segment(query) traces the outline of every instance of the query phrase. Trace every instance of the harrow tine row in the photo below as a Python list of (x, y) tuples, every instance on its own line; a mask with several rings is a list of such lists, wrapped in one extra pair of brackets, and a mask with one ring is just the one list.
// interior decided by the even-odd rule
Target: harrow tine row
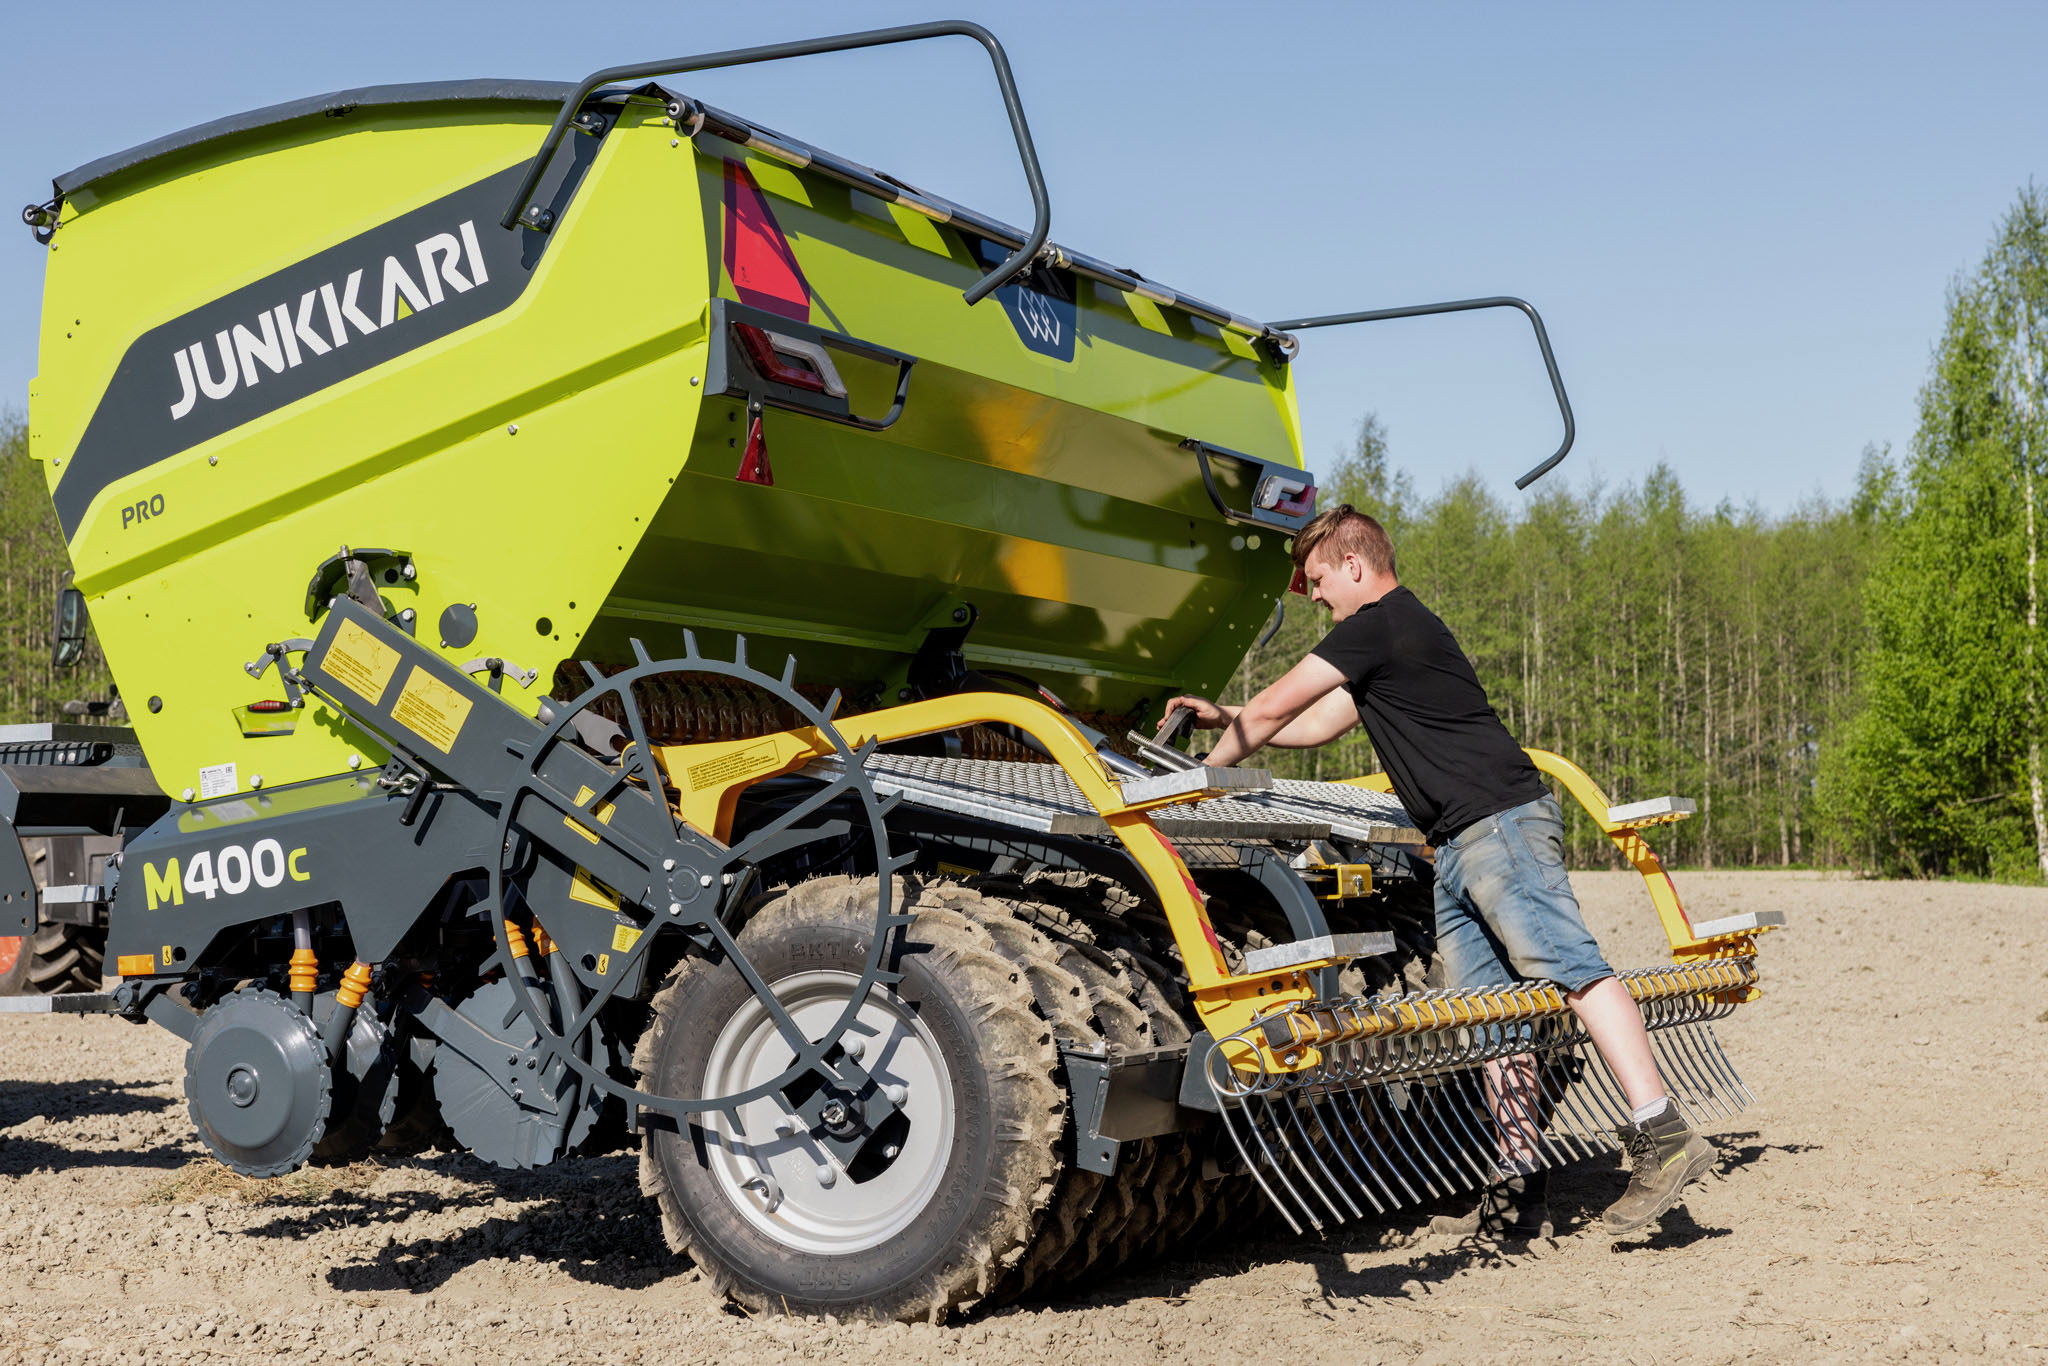
[[(1621, 1148), (1632, 1113), (1621, 1087), (1562, 999), (1542, 988), (1436, 991), (1315, 1005), (1312, 1042), (1321, 1060), (1297, 1072), (1263, 1066), (1255, 1043), (1275, 1036), (1269, 1020), (1220, 1042), (1208, 1055), (1207, 1079), (1234, 1149), (1274, 1208), (1295, 1232), (1380, 1214), (1482, 1187), (1514, 1172), (1552, 1168)], [(1730, 1012), (1749, 971), (1749, 960), (1731, 960), (1733, 966), (1705, 978), (1684, 966), (1624, 974), (1639, 1002), (1670, 1092), (1688, 1113), (1730, 1118), (1755, 1100), (1718, 1044), (1712, 1023)]]

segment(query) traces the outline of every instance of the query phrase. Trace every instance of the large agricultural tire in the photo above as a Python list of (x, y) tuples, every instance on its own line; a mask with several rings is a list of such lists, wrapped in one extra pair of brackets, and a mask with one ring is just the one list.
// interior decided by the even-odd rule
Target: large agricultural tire
[[(996, 952), (986, 930), (910, 882), (897, 882), (893, 908), (912, 917), (884, 960), (902, 980), (871, 992), (857, 1024), (878, 1034), (864, 1060), (880, 1081), (906, 1086), (901, 1156), (864, 1181), (842, 1173), (823, 1186), (805, 1161), (777, 1165), (776, 1198), (740, 1173), (757, 1170), (720, 1116), (646, 1133), (640, 1185), (656, 1202), (669, 1245), (689, 1253), (716, 1289), (758, 1312), (934, 1319), (986, 1297), (1025, 1250), (1055, 1185), (1067, 1104), (1054, 1078), (1058, 1054), (1023, 971)], [(787, 1050), (739, 973), (726, 965), (691, 957), (661, 990), (634, 1062), (644, 1086), (667, 1095), (730, 1093), (785, 1066)], [(874, 927), (877, 884), (871, 879), (829, 877), (800, 884), (763, 906), (739, 935), (740, 948), (800, 1024), (835, 1019), (860, 975)], [(769, 1159), (808, 1152), (801, 1134), (762, 1144)], [(767, 1117), (742, 1106), (751, 1133), (769, 1133)]]
[[(41, 995), (98, 990), (101, 984), (105, 946), (105, 929), (52, 923), (36, 925), (29, 935), (0, 937), (0, 996)], [(37, 839), (24, 842), (38, 893), (46, 882), (47, 840)]]

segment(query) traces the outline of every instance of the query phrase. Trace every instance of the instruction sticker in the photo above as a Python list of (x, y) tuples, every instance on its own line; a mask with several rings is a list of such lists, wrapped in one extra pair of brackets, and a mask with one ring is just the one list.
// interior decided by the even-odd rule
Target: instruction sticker
[(216, 765), (205, 766), (200, 769), (199, 795), (201, 800), (233, 794), (238, 788), (237, 763), (230, 762)]
[(743, 749), (735, 750), (686, 768), (686, 779), (693, 791), (702, 791), (708, 788), (724, 786), (741, 779), (765, 772), (777, 766), (779, 761), (777, 746), (770, 741)]
[(445, 754), (450, 752), (473, 705), (472, 699), (434, 677), (422, 666), (415, 666), (393, 708), (393, 718)]
[(642, 931), (637, 928), (625, 926), (615, 926), (611, 943), (614, 952), (628, 952), (642, 935)]
[[(564, 817), (564, 823), (567, 828), (594, 844), (601, 842), (597, 834), (571, 817)], [(614, 813), (614, 804), (606, 803), (593, 808), (600, 823), (609, 825)], [(580, 786), (575, 798), (575, 804), (580, 807), (595, 795), (594, 790), (587, 786)]]
[(398, 652), (376, 638), (354, 621), (343, 620), (324, 658), (323, 666), (336, 680), (364, 699), (373, 703), (380, 702), (399, 661)]

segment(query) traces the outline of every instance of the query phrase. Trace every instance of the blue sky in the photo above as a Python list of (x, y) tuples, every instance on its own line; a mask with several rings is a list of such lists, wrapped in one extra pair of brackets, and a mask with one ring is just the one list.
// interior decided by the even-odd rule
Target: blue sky
[[(1009, 48), (1052, 194), (1054, 238), (1258, 318), (1502, 293), (1527, 296), (1546, 316), (1580, 424), (1569, 475), (1625, 483), (1668, 459), (1695, 497), (1787, 509), (1809, 494), (1845, 495), (1866, 442), (1906, 444), (1949, 281), (1979, 258), (1998, 217), (2029, 178), (2048, 183), (2048, 4), (1632, 6), (1464, 4), (837, 4), (606, 6), (359, 3), (344, 7), (267, 4), (14, 6), (0, 24), (0, 82), (14, 106), (0, 150), (0, 184), (17, 204), (46, 197), (51, 175), (125, 146), (223, 114), (351, 85), (475, 76), (574, 78), (603, 65), (946, 16), (986, 22)], [(1298, 375), (1309, 465), (1324, 465), (1363, 411), (1376, 410), (1422, 490), (1474, 469), (1512, 500), (1511, 477), (1555, 446), (1557, 422), (1525, 322), (1503, 312), (1306, 335)], [(685, 79), (683, 89), (1018, 223), (1029, 209), (985, 62), (970, 44), (951, 42)], [(33, 372), (43, 252), (17, 226), (0, 242), (0, 404), (23, 405)]]

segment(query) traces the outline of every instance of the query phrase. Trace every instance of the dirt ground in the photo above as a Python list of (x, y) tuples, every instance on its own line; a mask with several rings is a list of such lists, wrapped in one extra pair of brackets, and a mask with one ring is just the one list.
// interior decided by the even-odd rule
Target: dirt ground
[[(2048, 890), (1862, 882), (1816, 875), (1694, 874), (1678, 881), (1696, 915), (1781, 907), (1792, 924), (1760, 945), (1766, 997), (1719, 1027), (1760, 1104), (1712, 1131), (1723, 1161), (1650, 1241), (1619, 1248), (1592, 1228), (1623, 1182), (1612, 1162), (1569, 1169), (1552, 1187), (1559, 1237), (1504, 1258), (1420, 1233), (1428, 1212), (1319, 1241), (1278, 1237), (1116, 1279), (1085, 1299), (1000, 1311), (944, 1327), (752, 1320), (715, 1302), (690, 1269), (666, 1254), (627, 1157), (606, 1157), (507, 1179), (459, 1155), (250, 1183), (229, 1177), (202, 1155), (180, 1098), (181, 1045), (166, 1032), (104, 1019), (0, 1018), (0, 1362), (341, 1361), (973, 1361), (1403, 1362), (1987, 1360), (2048, 1362), (2048, 1159), (2035, 1127), (2048, 1117)], [(1591, 921), (1618, 963), (1654, 962), (1661, 941), (1633, 875), (1600, 872), (1575, 878)]]

